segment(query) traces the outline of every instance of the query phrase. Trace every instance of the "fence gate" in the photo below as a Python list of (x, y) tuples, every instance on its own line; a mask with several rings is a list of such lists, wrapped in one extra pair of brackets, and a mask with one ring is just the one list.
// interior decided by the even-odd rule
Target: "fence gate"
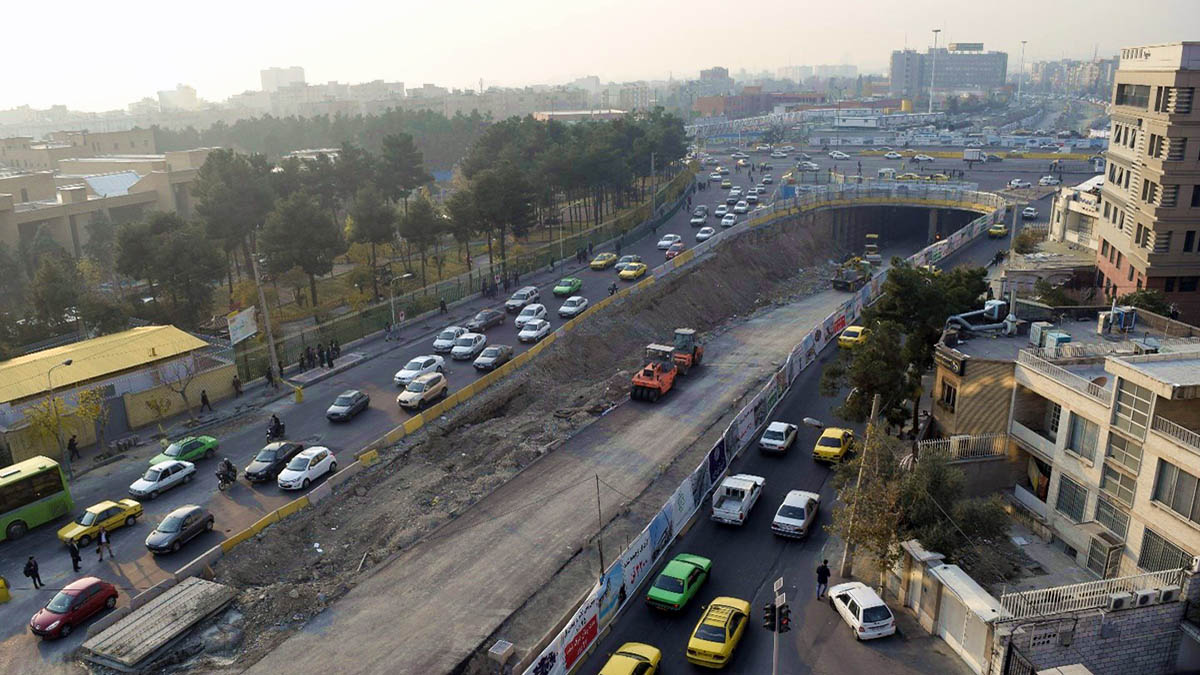
[(943, 640), (971, 666), (973, 660), (965, 656), (964, 639), (965, 625), (967, 614), (967, 608), (950, 589), (943, 585), (936, 629), (937, 635)]
[(1011, 638), (1007, 646), (1002, 675), (1034, 675), (1036, 671), (1032, 663), (1016, 646), (1015, 642)]

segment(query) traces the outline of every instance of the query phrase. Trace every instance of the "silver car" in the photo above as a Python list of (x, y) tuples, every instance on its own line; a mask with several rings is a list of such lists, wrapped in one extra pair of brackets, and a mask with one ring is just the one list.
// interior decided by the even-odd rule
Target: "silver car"
[(128, 491), (133, 497), (155, 499), (163, 492), (183, 483), (189, 482), (195, 476), (195, 466), (190, 462), (179, 460), (169, 460), (150, 467), (140, 478), (130, 485)]

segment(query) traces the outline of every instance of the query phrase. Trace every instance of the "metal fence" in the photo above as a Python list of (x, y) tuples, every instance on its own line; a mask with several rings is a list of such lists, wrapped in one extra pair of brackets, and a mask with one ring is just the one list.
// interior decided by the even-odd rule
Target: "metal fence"
[(1036, 590), (1003, 594), (1000, 598), (1001, 605), (1012, 614), (1012, 619), (1017, 620), (1106, 607), (1112, 594), (1182, 585), (1183, 569), (1172, 569), (1163, 571)]
[(1007, 645), (1002, 675), (1034, 675), (1037, 671), (1032, 662), (1024, 653), (1019, 650), (1014, 642), (1010, 640)]
[(1021, 350), (1018, 354), (1018, 362), (1058, 382), (1090, 397), (1107, 406), (1110, 399), (1109, 390), (1099, 385), (1039, 357), (1029, 350)]
[(965, 435), (954, 436), (949, 438), (926, 440), (917, 443), (919, 458), (932, 454), (946, 457), (950, 461), (961, 461), (1001, 456), (1005, 455), (1008, 444), (1008, 437), (1005, 432), (969, 436)]

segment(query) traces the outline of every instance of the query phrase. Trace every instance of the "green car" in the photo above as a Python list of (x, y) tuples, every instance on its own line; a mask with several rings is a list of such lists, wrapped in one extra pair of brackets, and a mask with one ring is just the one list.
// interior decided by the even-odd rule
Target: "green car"
[(678, 555), (665, 566), (647, 594), (646, 601), (649, 606), (668, 611), (678, 611), (684, 607), (708, 578), (712, 563), (710, 559), (691, 554), (683, 553)]
[(570, 277), (561, 279), (559, 283), (553, 288), (553, 294), (557, 296), (569, 296), (578, 292), (582, 286), (582, 280), (578, 278)]
[(170, 444), (163, 452), (153, 457), (149, 462), (151, 466), (169, 460), (180, 460), (192, 462), (204, 458), (209, 458), (219, 450), (218, 440), (210, 436), (198, 436), (196, 437), (186, 437)]

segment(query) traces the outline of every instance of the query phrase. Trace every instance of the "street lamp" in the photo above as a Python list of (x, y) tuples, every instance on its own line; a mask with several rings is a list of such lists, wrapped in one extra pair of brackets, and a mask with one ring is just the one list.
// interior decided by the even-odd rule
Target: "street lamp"
[(1021, 48), (1020, 66), (1018, 74), (1018, 82), (1017, 103), (1021, 103), (1021, 93), (1024, 76), (1024, 55), (1026, 40), (1020, 40)]
[(934, 83), (936, 71), (936, 54), (938, 35), (941, 31), (941, 29), (932, 29), (934, 40), (933, 50), (931, 53), (931, 67), (930, 90), (930, 97), (928, 109), (929, 114), (933, 112), (934, 92)]
[(48, 394), (48, 404), (54, 412), (56, 441), (60, 453), (60, 457), (67, 468), (67, 473), (69, 477), (72, 475), (70, 464), (70, 459), (64, 451), (61, 436), (61, 424), (58, 412), (58, 407), (54, 399), (54, 390), (51, 376), (54, 370), (60, 367), (69, 366), (73, 363), (73, 359), (68, 359), (51, 367), (47, 372)]
[(389, 291), (391, 312), (391, 316), (393, 328), (397, 326), (396, 317), (394, 290), (394, 285), (396, 282), (413, 278), (414, 274), (409, 272), (397, 277), (393, 277), (389, 283)]

